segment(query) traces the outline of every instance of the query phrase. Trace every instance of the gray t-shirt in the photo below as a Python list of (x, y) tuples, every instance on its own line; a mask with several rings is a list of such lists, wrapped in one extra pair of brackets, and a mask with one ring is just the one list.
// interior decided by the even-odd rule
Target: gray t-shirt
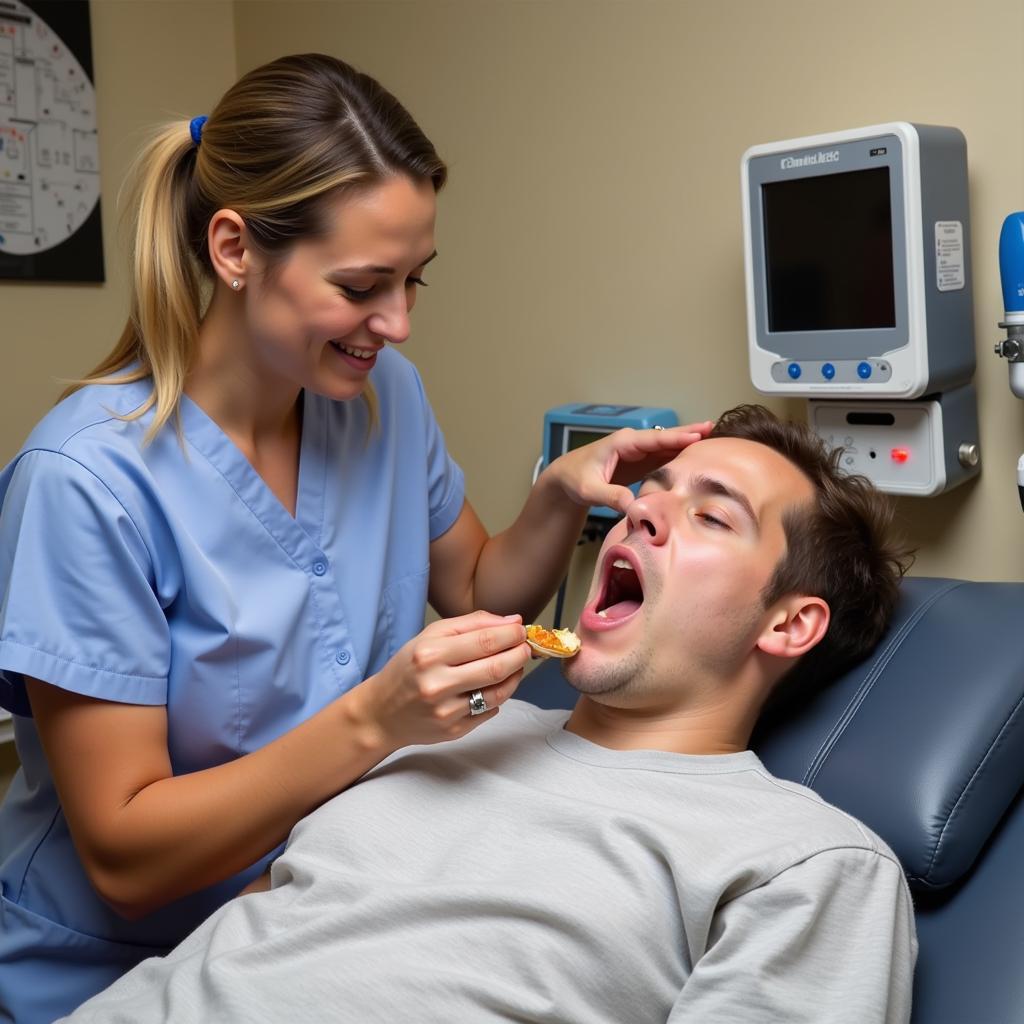
[(236, 899), (218, 911), (165, 958), (146, 961), (73, 1015), (71, 1021), (197, 1021), (485, 1024), (500, 1021), (570, 1024), (763, 1024), (907, 1022), (916, 945), (910, 894), (895, 855), (866, 828), (807, 789), (772, 777), (752, 752), (715, 756), (606, 750), (563, 730), (567, 712), (542, 711), (514, 700), (490, 723), (457, 742), (402, 750), (298, 824), (273, 870), (273, 890)]

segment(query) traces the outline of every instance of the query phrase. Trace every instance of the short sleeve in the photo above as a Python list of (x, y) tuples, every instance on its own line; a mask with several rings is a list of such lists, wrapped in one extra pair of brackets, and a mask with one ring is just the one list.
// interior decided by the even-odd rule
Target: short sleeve
[(425, 442), (428, 464), (429, 522), (429, 538), (432, 543), (450, 529), (460, 514), (465, 499), (465, 487), (463, 471), (448, 453), (443, 435), (417, 373), (416, 379), (422, 401)]
[(910, 1020), (912, 980), (917, 948), (910, 895), (898, 862), (869, 849), (841, 848), (821, 852), (779, 874), (769, 882), (724, 904), (716, 913), (706, 952), (697, 962), (669, 1017), (669, 1024), (698, 1021), (702, 1024), (762, 1024), (767, 1021), (783, 1021), (792, 1024), (905, 1024)]
[(27, 451), (10, 469), (0, 515), (0, 703), (16, 714), (30, 714), (22, 676), (28, 675), (81, 694), (122, 702), (155, 705), (166, 703), (171, 644), (167, 619), (155, 592), (153, 559), (135, 523), (109, 487), (94, 473), (69, 456), (52, 450)]

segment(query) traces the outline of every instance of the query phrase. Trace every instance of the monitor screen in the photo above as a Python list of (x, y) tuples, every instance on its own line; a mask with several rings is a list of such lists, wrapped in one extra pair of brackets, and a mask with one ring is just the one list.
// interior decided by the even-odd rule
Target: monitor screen
[(612, 432), (612, 428), (592, 428), (576, 429), (568, 428), (566, 432), (564, 452), (570, 452), (589, 444)]
[(762, 185), (768, 318), (769, 332), (788, 332), (893, 328), (896, 320), (894, 291), (889, 168), (876, 168), (773, 182)]

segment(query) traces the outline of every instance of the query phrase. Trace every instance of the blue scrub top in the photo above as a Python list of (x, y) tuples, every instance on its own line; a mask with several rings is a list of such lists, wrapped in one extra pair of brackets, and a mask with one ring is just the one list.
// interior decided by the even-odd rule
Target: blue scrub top
[(0, 479), (0, 704), (15, 714), (16, 741), (22, 765), (0, 810), (0, 1013), (29, 1024), (65, 1014), (145, 956), (163, 953), (263, 869), (272, 854), (237, 876), (134, 922), (123, 920), (98, 898), (80, 865), (29, 711), (22, 673), (98, 699), (167, 707), (169, 752), (175, 775), (197, 771), (254, 751), (294, 727), (375, 672), (423, 626), (429, 571), (429, 544), (453, 525), (464, 503), (464, 476), (448, 454), (415, 368), (394, 350), (385, 349), (370, 375), (379, 399), (379, 426), (373, 427), (364, 401), (338, 402), (305, 393), (296, 517), (289, 514), (225, 433), (189, 398), (182, 399), (180, 439), (171, 421), (147, 447), (142, 440), (152, 414), (133, 421), (118, 420), (148, 398), (151, 382), (84, 388), (60, 403), (42, 420)]

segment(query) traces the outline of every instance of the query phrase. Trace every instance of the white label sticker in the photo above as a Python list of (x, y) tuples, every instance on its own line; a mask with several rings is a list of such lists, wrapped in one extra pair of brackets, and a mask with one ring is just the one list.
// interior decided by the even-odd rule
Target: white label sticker
[(936, 282), (939, 292), (963, 289), (965, 285), (965, 266), (962, 222), (958, 221), (935, 222)]

